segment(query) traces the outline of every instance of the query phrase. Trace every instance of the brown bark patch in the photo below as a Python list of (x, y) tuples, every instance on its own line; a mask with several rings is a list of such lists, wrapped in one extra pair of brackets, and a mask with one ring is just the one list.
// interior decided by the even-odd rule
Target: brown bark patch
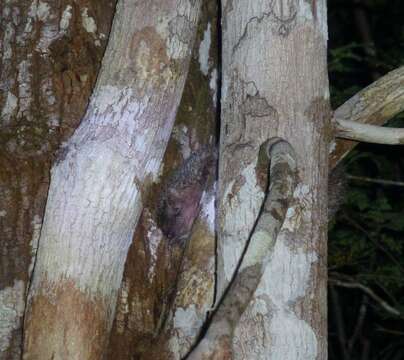
[(30, 311), (27, 315), (24, 360), (93, 360), (102, 359), (106, 343), (108, 327), (107, 318), (107, 309), (101, 298), (90, 298), (89, 294), (84, 293), (76, 287), (72, 280), (64, 280), (57, 284), (45, 282), (40, 285), (43, 290), (32, 298)]
[[(320, 97), (313, 99), (312, 101), (306, 110), (305, 113), (308, 119), (314, 122), (318, 122), (320, 120), (325, 119), (323, 118), (330, 119), (331, 117), (331, 112), (329, 100)], [(319, 114), (321, 117), (321, 119), (319, 119)]]
[(161, 72), (170, 65), (170, 61), (166, 51), (167, 46), (163, 38), (158, 34), (154, 28), (149, 26), (134, 34), (129, 51), (129, 58), (134, 60), (134, 64), (133, 65), (136, 73), (141, 79), (145, 80), (151, 77), (161, 77)]
[(182, 247), (168, 244), (167, 239), (158, 227), (150, 210), (145, 207), (139, 221), (129, 253), (125, 271), (132, 276), (126, 276), (118, 298), (118, 306), (114, 326), (114, 330), (111, 335), (109, 357), (116, 357), (120, 359), (141, 359), (144, 353), (150, 354), (151, 344), (155, 343), (159, 332), (164, 323), (169, 309), (172, 303), (180, 260), (182, 256)]

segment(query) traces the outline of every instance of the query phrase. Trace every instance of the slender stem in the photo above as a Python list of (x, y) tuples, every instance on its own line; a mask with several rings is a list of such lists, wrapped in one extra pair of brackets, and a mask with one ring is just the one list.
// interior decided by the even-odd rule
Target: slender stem
[(404, 332), (395, 330), (387, 329), (380, 327), (381, 328), (377, 328), (376, 331), (383, 332), (390, 334), (399, 336), (403, 336), (404, 338)]
[(384, 185), (398, 186), (402, 187), (404, 186), (404, 182), (400, 181), (389, 180), (381, 179), (376, 179), (368, 177), (357, 176), (351, 175), (347, 175), (347, 178), (351, 180), (361, 181), (366, 182)]
[(382, 307), (384, 310), (393, 315), (401, 318), (403, 316), (399, 310), (391, 306), (371, 289), (368, 287), (360, 283), (356, 282), (347, 282), (332, 278), (329, 278), (329, 282), (335, 285), (336, 286), (347, 288), (355, 289), (359, 289), (365, 293)]

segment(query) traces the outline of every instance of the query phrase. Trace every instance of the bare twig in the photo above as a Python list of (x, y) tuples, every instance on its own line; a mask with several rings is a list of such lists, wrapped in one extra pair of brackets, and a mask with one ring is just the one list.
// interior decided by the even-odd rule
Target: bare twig
[(388, 329), (380, 327), (375, 330), (379, 332), (384, 332), (390, 334), (400, 336), (404, 336), (404, 332), (395, 330)]
[(387, 180), (383, 179), (376, 179), (368, 177), (357, 176), (351, 175), (347, 175), (347, 178), (351, 180), (361, 181), (366, 182), (384, 185), (398, 186), (402, 187), (404, 186), (404, 182), (400, 181)]
[(259, 283), (273, 252), (277, 237), (286, 216), (286, 212), (290, 205), (296, 184), (296, 164), (294, 151), (288, 142), (278, 139), (268, 143), (268, 153), (270, 160), (270, 185), (260, 213), (249, 239), (232, 281), (222, 297), (216, 310), (211, 317), (208, 329), (202, 340), (196, 346), (186, 359), (213, 359), (227, 360), (232, 358), (232, 352), (231, 348), (233, 332), (238, 323), (241, 316), (249, 304)]
[(355, 289), (359, 289), (365, 293), (376, 302), (386, 311), (391, 314), (398, 317), (403, 317), (403, 316), (400, 311), (395, 308), (391, 306), (373, 291), (373, 290), (366, 286), (360, 283), (356, 282), (349, 282), (343, 281), (333, 278), (329, 278), (329, 282), (335, 285), (336, 286), (347, 288)]

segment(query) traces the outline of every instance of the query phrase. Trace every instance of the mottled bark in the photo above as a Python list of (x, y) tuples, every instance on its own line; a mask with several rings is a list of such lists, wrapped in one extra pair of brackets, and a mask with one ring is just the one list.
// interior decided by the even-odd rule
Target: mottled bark
[[(203, 163), (196, 162), (187, 165), (186, 161), (193, 152), (202, 157), (215, 151), (217, 66), (217, 8), (215, 0), (203, 2), (198, 30), (187, 80), (171, 138), (164, 158), (160, 176), (146, 200), (140, 221), (129, 251), (122, 284), (119, 294), (116, 315), (111, 335), (108, 358), (131, 359), (176, 359), (187, 352), (199, 330), (213, 301), (214, 275), (214, 188), (213, 175), (216, 166), (210, 159), (209, 177), (201, 182), (195, 167), (203, 168)], [(187, 216), (196, 204), (199, 214)], [(167, 204), (171, 213), (167, 215)], [(187, 195), (180, 189), (187, 189)], [(173, 215), (173, 205), (177, 211)], [(167, 203), (167, 196), (172, 200)]]
[[(199, 11), (199, 1), (180, 0), (141, 2), (120, 0), (117, 6), (110, 37), (95, 89), (85, 115), (79, 127), (60, 152), (51, 172), (51, 181), (30, 293), (26, 318), (24, 359), (99, 359), (103, 356), (114, 316), (117, 293), (122, 279), (123, 267), (136, 224), (141, 213), (143, 201), (148, 197), (152, 182), (156, 180), (163, 155), (169, 138), (185, 80)], [(92, 23), (86, 23), (92, 29)]]
[(242, 2), (222, 1), (223, 29), (223, 65), (222, 116), (219, 169), (218, 260), (218, 294), (222, 293), (229, 282), (260, 210), (265, 188), (257, 158), (260, 145), (269, 138), (278, 137), (285, 139), (294, 147), (297, 157), (299, 180), (294, 196), (295, 206), (289, 209), (286, 220), (277, 240), (271, 261), (250, 305), (244, 313), (235, 331), (233, 345), (234, 359), (325, 359), (327, 355), (326, 328), (326, 257), (328, 150), (331, 134), (326, 54), (327, 46), (327, 28), (326, 1), (288, 0)]
[(264, 159), (269, 155), (270, 166), (268, 166), (269, 174), (269, 182), (268, 191), (255, 224), (233, 278), (228, 288), (225, 292), (209, 322), (208, 329), (201, 340), (186, 359), (211, 359), (221, 354), (221, 360), (233, 359), (232, 349), (233, 335), (245, 310), (249, 306), (266, 268), (273, 258), (273, 253), (279, 232), (285, 220), (288, 209), (292, 206), (293, 194), (295, 190), (297, 177), (296, 156), (290, 144), (278, 138), (265, 142), (263, 146)]
[(0, 359), (21, 359), (21, 324), (25, 306), (26, 291), (35, 256), (49, 183), (49, 171), (56, 151), (60, 144), (68, 138), (82, 117), (95, 81), (108, 36), (115, 4), (111, 1), (82, 0), (78, 1), (29, 1), (7, 0), (1, 4), (0, 15), (0, 183)]

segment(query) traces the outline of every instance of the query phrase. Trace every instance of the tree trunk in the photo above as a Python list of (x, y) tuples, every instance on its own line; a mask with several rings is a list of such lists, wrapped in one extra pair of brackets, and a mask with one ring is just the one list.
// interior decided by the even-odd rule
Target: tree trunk
[(103, 355), (114, 316), (117, 293), (122, 279), (123, 266), (138, 218), (153, 181), (157, 178), (159, 167), (168, 141), (185, 80), (199, 7), (199, 1), (135, 2), (123, 0), (118, 2), (108, 45), (93, 96), (81, 125), (60, 152), (56, 164), (52, 167), (50, 188), (39, 243), (38, 254), (30, 290), (25, 333), (24, 359), (100, 359)]
[(283, 229), (277, 239), (273, 254), (252, 302), (244, 314), (235, 332), (233, 344), (233, 359), (327, 359), (326, 326), (326, 262), (328, 152), (331, 133), (326, 51), (327, 47), (327, 30), (326, 1), (289, 0), (238, 2), (229, 1), (222, 2), (223, 26), (223, 67), (222, 114), (219, 169), (218, 260), (218, 295), (222, 294), (231, 278), (260, 211), (266, 183), (258, 157), (259, 148), (267, 139), (278, 137), (287, 140), (296, 152), (299, 179), (293, 206), (289, 209)]
[[(216, 149), (216, 122), (217, 52), (217, 0), (209, 0), (202, 4), (200, 19), (188, 76), (173, 130), (164, 158), (160, 175), (145, 203), (126, 261), (123, 280), (118, 298), (117, 309), (109, 346), (109, 358), (128, 359), (177, 359), (188, 351), (199, 331), (200, 327), (213, 303), (215, 238), (214, 237), (214, 163), (204, 162), (206, 149)], [(167, 237), (167, 232), (178, 233), (176, 222), (169, 214), (163, 214), (162, 203), (174, 188), (178, 189), (178, 173), (179, 179), (195, 190), (191, 199), (181, 197), (180, 212), (174, 215), (180, 219), (190, 206), (197, 205), (199, 213), (188, 219), (185, 241), (180, 241)], [(193, 177), (187, 170), (186, 163), (196, 156), (202, 160), (194, 162), (194, 167), (211, 167), (208, 178)]]
[(70, 136), (82, 117), (95, 81), (108, 36), (115, 2), (103, 0), (63, 1), (15, 1), (2, 2), (0, 20), (0, 109), (1, 116), (0, 131), (0, 332), (0, 359), (12, 360), (21, 358), (22, 322), (25, 307), (26, 291), (34, 262), (37, 244), (40, 232), (49, 183), (49, 171), (55, 152), (61, 143)]

